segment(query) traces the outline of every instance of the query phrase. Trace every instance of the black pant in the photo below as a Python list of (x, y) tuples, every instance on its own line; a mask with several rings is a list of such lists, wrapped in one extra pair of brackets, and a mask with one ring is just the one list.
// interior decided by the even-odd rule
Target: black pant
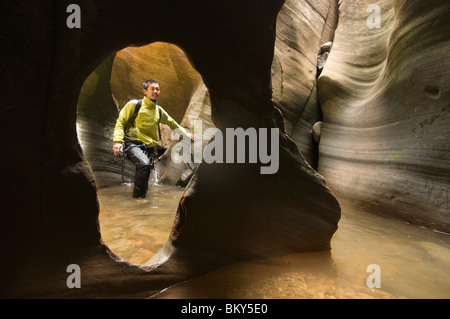
[(125, 142), (125, 148), (129, 150), (127, 150), (127, 156), (130, 161), (135, 164), (136, 168), (135, 179), (135, 187), (146, 191), (148, 188), (148, 182), (152, 165), (151, 158), (154, 152), (154, 148), (147, 148), (142, 143), (136, 142)]

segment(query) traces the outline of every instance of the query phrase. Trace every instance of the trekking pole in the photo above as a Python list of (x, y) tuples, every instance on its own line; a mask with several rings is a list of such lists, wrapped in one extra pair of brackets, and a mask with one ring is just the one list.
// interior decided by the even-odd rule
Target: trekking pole
[(151, 168), (153, 169), (156, 163), (157, 162), (161, 162), (161, 161), (158, 155), (160, 154), (158, 152), (155, 148), (150, 156)]
[(120, 152), (120, 156), (122, 157), (122, 161), (121, 176), (122, 183), (126, 182), (125, 181), (124, 177), (125, 163), (125, 154), (124, 152)]

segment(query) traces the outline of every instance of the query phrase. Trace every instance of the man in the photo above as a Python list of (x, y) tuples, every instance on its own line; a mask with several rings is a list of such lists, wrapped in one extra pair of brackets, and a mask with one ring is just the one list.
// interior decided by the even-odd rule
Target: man
[(139, 100), (132, 100), (128, 102), (120, 112), (119, 116), (116, 122), (113, 139), (114, 144), (113, 149), (114, 155), (117, 156), (124, 150), (127, 156), (136, 166), (136, 170), (133, 193), (133, 198), (145, 198), (148, 187), (148, 181), (153, 163), (155, 148), (160, 138), (158, 127), (159, 123), (167, 124), (172, 130), (180, 129), (183, 134), (195, 140), (195, 135), (188, 132), (177, 123), (174, 119), (170, 117), (166, 111), (156, 104), (157, 99), (160, 94), (160, 88), (158, 83), (154, 80), (146, 80), (143, 85), (143, 91), (144, 95), (140, 109), (136, 117), (134, 118), (135, 110)]

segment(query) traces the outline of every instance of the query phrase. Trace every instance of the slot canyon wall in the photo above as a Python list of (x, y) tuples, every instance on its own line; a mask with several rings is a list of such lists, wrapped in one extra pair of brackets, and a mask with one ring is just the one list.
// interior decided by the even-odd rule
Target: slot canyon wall
[[(294, 252), (328, 250), (340, 217), (340, 205), (333, 194), (369, 211), (449, 232), (448, 186), (449, 182), (448, 105), (449, 5), (444, 1), (377, 1), (381, 10), (381, 28), (367, 28), (369, 1), (216, 1), (152, 1), (152, 7), (158, 14), (149, 19), (148, 1), (95, 1), (78, 1), (82, 12), (82, 28), (69, 30), (66, 25), (68, 1), (48, 2), (7, 1), (2, 4), (1, 19), (6, 26), (1, 54), (4, 65), (1, 115), (4, 148), (9, 156), (1, 158), (4, 169), (1, 226), (2, 251), (0, 295), (8, 297), (148, 297), (170, 285), (238, 261), (279, 256)], [(167, 74), (168, 84), (183, 83), (173, 98), (183, 103), (161, 103), (184, 127), (191, 127), (193, 119), (201, 119), (218, 128), (255, 127), (281, 128), (279, 171), (273, 175), (259, 175), (259, 165), (241, 164), (198, 165), (181, 200), (170, 236), (165, 246), (154, 259), (159, 266), (138, 267), (117, 259), (101, 241), (98, 225), (98, 205), (95, 189), (120, 180), (120, 162), (111, 155), (110, 137), (120, 104), (141, 94), (136, 51), (147, 44), (156, 42), (176, 44), (188, 58), (166, 45), (161, 46), (174, 67)], [(66, 266), (74, 263), (81, 266), (84, 289), (68, 289)], [(325, 67), (317, 81), (317, 58), (321, 45), (329, 41), (334, 42)], [(166, 160), (164, 182), (175, 184), (186, 169)], [(311, 136), (312, 126), (319, 121), (324, 121), (319, 145)], [(24, 22), (21, 28), (16, 27), (17, 18)], [(127, 177), (132, 176), (132, 168), (128, 165)], [(78, 138), (86, 142), (81, 149)]]
[[(341, 1), (339, 21), (331, 51), (318, 83), (320, 102), (323, 112), (323, 129), (320, 142), (318, 171), (325, 176), (330, 186), (340, 199), (346, 199), (353, 207), (443, 232), (450, 232), (449, 190), (450, 178), (449, 144), (450, 128), (450, 90), (450, 49), (450, 3), (446, 1)], [(376, 8), (370, 8), (369, 4), (377, 4)]]
[(313, 138), (311, 132), (313, 125), (324, 118), (318, 101), (317, 82), (317, 74), (318, 55), (322, 45), (333, 40), (338, 18), (338, 1), (301, 1), (287, 0), (279, 12), (277, 23), (277, 31), (272, 68), (272, 87), (274, 104), (282, 111), (286, 131), (296, 144), (309, 164), (316, 170), (318, 165), (318, 144)]

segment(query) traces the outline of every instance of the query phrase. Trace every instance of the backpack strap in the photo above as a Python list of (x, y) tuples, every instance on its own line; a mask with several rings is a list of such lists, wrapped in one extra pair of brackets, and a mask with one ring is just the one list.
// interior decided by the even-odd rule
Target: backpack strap
[(160, 141), (161, 139), (161, 132), (160, 127), (161, 111), (161, 107), (160, 107), (157, 105), (159, 115), (158, 126), (158, 135)]
[(131, 127), (135, 127), (135, 120), (137, 116), (142, 105), (142, 99), (139, 99), (135, 107), (133, 116), (130, 118), (129, 122), (131, 126)]

